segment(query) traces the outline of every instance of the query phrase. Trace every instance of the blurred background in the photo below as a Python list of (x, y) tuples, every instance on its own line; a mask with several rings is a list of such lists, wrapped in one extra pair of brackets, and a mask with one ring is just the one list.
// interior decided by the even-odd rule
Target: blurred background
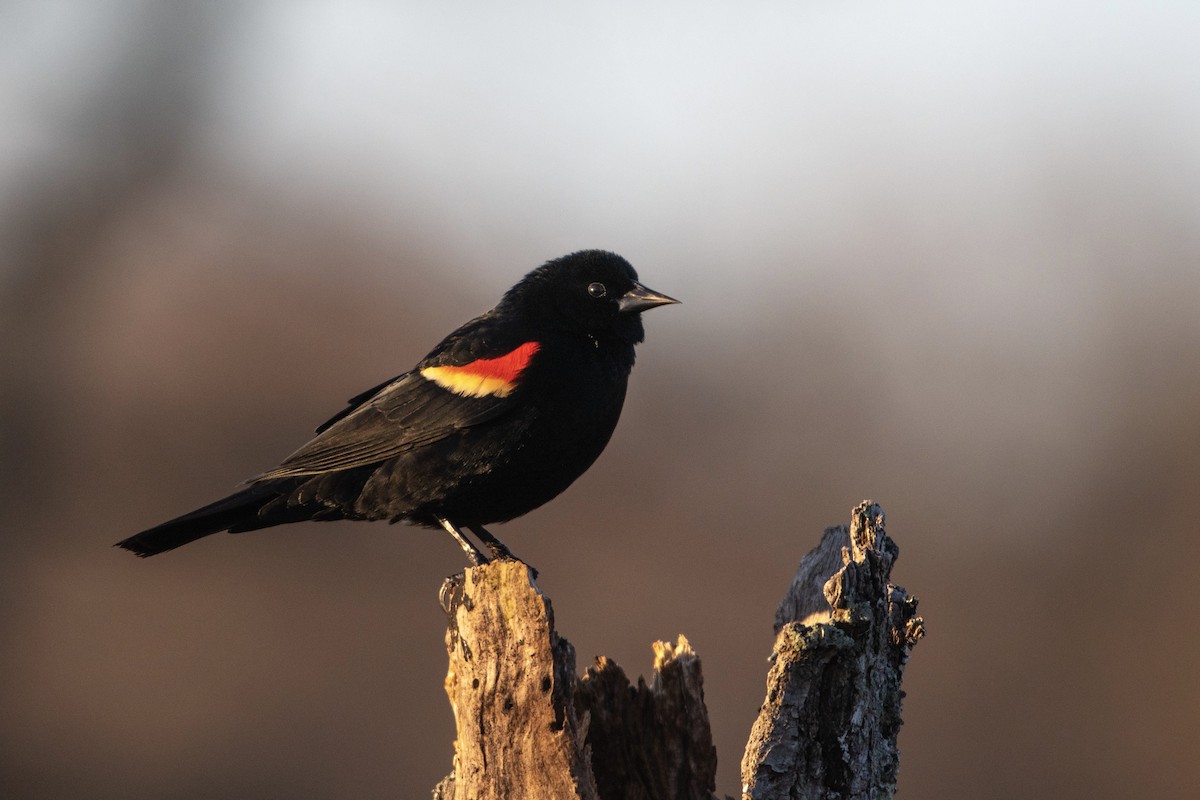
[(630, 258), (647, 284), (685, 302), (650, 314), (622, 423), (603, 458), (559, 500), (496, 531), (533, 565), (583, 668), (605, 653), (635, 676), (649, 670), (652, 640), (686, 634), (701, 655), (721, 768), (718, 792), (736, 794), (742, 748), (763, 694), (774, 609), (801, 555), (866, 496), (882, 503), (902, 553), (894, 578), (919, 597), (929, 631), (907, 668), (901, 797), (1200, 797), (1200, 647), (1195, 633), (1200, 461), (1200, 5), (1188, 2), (543, 3), (38, 1), (0, 7), (0, 606), (0, 796), (13, 798), (422, 797), (450, 770), (453, 733), (437, 587), (463, 560), (447, 535), (400, 526), (316, 523), (237, 537), (217, 536), (145, 562), (110, 547), (116, 540), (210, 500), (282, 458), (355, 393), (407, 369), (451, 328), (486, 309), (526, 270), (573, 249), (602, 246)]

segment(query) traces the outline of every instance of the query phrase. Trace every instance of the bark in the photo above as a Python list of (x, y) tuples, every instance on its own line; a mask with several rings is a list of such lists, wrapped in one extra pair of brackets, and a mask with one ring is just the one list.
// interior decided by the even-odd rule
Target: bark
[[(742, 764), (743, 800), (862, 798), (890, 798), (895, 792), (899, 758), (897, 736), (901, 722), (901, 677), (911, 648), (923, 634), (923, 621), (915, 614), (917, 601), (887, 581), (899, 550), (884, 530), (884, 513), (879, 506), (865, 501), (854, 510), (850, 527), (829, 530), (816, 550), (805, 557), (777, 615), (777, 636), (767, 683), (767, 695), (751, 733)], [(830, 621), (805, 624), (795, 617), (814, 620), (813, 587), (821, 581), (821, 568), (833, 548), (841, 548), (842, 567), (822, 585)]]
[[(556, 632), (551, 604), (536, 587), (534, 571), (517, 561), (496, 561), (447, 580), (442, 598), (450, 619), (446, 640), (450, 663), (445, 685), (457, 725), (453, 772), (434, 789), (434, 800), (509, 798), (580, 800), (714, 800), (716, 761), (704, 698), (700, 660), (682, 635), (675, 644), (655, 642), (652, 678), (632, 684), (618, 665), (601, 656), (582, 678), (576, 678), (574, 648)], [(909, 651), (924, 632), (914, 599), (888, 581), (898, 549), (884, 531), (882, 509), (866, 501), (853, 511), (852, 525), (827, 529), (820, 545), (805, 556), (776, 616), (777, 636), (768, 678), (767, 698), (754, 725), (742, 764), (743, 800), (795, 798), (886, 798), (895, 792), (902, 673)]]
[(601, 655), (583, 677), (576, 695), (576, 708), (590, 716), (588, 739), (592, 749), (594, 770), (600, 797), (609, 800), (650, 800), (673, 798), (692, 800), (715, 800), (714, 790), (717, 760), (704, 699), (700, 660), (682, 634), (675, 645), (656, 641), (652, 680), (649, 686), (641, 677), (635, 689), (617, 664)]

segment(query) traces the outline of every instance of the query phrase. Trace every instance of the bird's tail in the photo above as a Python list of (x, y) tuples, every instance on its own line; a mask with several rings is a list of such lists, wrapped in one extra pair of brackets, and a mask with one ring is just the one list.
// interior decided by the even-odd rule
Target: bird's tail
[(252, 485), (227, 497), (134, 535), (117, 543), (116, 546), (126, 549), (141, 557), (146, 557), (167, 551), (214, 533), (231, 530), (246, 531), (270, 526), (281, 522), (260, 517), (260, 511), (269, 503), (278, 497), (279, 493), (261, 485)]

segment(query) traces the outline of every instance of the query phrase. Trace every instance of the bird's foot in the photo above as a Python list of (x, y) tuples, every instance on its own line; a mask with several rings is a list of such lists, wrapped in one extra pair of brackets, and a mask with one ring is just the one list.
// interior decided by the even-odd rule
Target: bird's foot
[(439, 590), (438, 595), (439, 604), (451, 622), (453, 622), (456, 608), (462, 603), (464, 598), (463, 589), (465, 581), (465, 574), (460, 572), (445, 578)]
[(466, 525), (465, 528), (475, 534), (489, 551), (495, 560), (508, 560), (517, 561), (526, 565), (531, 571), (535, 580), (538, 575), (538, 570), (517, 556), (502, 542), (481, 525)]
[(481, 525), (466, 525), (465, 528), (475, 534), (484, 544), (495, 559), (506, 560), (520, 560), (501, 541)]

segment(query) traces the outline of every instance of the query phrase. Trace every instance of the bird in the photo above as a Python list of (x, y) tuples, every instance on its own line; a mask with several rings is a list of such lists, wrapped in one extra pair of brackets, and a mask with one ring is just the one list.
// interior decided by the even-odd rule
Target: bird
[(543, 263), (512, 286), (494, 308), (455, 329), (410, 370), (349, 399), (348, 405), (316, 429), (316, 435), (275, 467), (244, 482), (235, 493), (122, 540), (115, 545), (142, 557), (157, 555), (217, 532), (241, 533), (302, 521), (350, 520), (399, 522), (448, 531), (474, 566), (490, 560), (463, 532), (472, 531), (496, 559), (514, 558), (510, 550), (484, 526), (517, 518), (557, 497), (593, 464), (610, 440), (621, 414), (637, 345), (644, 341), (643, 311), (680, 301), (643, 286), (629, 261), (605, 250), (582, 250)]

